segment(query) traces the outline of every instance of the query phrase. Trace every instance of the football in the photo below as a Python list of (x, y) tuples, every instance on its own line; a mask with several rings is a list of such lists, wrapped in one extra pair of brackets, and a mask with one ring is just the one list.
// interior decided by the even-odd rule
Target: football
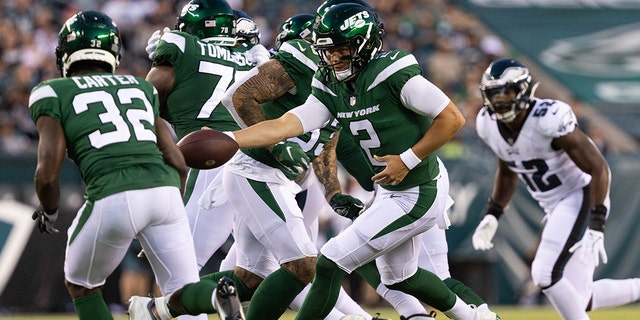
[(239, 147), (236, 141), (220, 131), (207, 129), (202, 129), (188, 134), (178, 141), (177, 145), (184, 157), (187, 165), (192, 168), (205, 170), (219, 167), (231, 159), (231, 157), (235, 154)]

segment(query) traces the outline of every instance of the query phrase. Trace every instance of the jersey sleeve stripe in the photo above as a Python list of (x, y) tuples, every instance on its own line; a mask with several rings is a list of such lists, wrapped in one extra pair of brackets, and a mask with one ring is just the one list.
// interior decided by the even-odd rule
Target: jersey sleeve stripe
[[(293, 57), (315, 72), (318, 68), (317, 64), (311, 59), (306, 56), (301, 50), (303, 48), (297, 48), (286, 41), (279, 50), (290, 53)], [(310, 47), (303, 50), (312, 50)]]
[(315, 78), (313, 78), (312, 81), (311, 85), (316, 88), (325, 92), (334, 97), (337, 97), (337, 95), (321, 82)]
[(162, 37), (161, 40), (163, 40), (168, 43), (171, 43), (177, 46), (180, 51), (184, 53), (185, 51), (186, 46), (186, 42), (185, 37), (182, 36), (178, 34), (170, 32), (166, 32)]
[(57, 95), (53, 88), (49, 85), (45, 85), (33, 91), (30, 96), (29, 103), (29, 107), (30, 107), (35, 103), (40, 100), (46, 98), (57, 98)]
[(367, 89), (367, 92), (390, 77), (395, 73), (400, 70), (404, 68), (418, 63), (413, 55), (407, 55), (396, 61), (392, 63), (385, 68), (378, 74), (376, 78)]

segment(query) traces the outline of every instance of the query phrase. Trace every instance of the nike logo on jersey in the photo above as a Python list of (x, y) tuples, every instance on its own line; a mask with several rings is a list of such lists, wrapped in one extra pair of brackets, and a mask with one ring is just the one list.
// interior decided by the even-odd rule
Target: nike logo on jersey
[(400, 52), (395, 52), (394, 54), (390, 56), (391, 61), (392, 60), (395, 60), (397, 56), (399, 53)]
[(300, 43), (297, 43), (297, 47), (298, 46), (300, 51), (303, 52), (305, 52), (307, 48), (304, 48), (303, 45), (302, 47)]

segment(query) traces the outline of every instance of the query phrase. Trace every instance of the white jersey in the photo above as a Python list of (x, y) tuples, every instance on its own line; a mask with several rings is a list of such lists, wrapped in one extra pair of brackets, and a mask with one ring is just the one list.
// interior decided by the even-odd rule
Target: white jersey
[(518, 134), (510, 137), (509, 134), (495, 117), (491, 116), (486, 107), (479, 111), (476, 121), (476, 126), (479, 137), (488, 145), (499, 158), (508, 164), (510, 169), (517, 174), (525, 184), (532, 197), (545, 209), (552, 209), (558, 201), (576, 189), (582, 188), (589, 184), (591, 176), (579, 169), (564, 150), (555, 150), (552, 146), (552, 139), (572, 133), (577, 124), (577, 119), (570, 106), (561, 101), (548, 99), (535, 99), (531, 106), (523, 126)]

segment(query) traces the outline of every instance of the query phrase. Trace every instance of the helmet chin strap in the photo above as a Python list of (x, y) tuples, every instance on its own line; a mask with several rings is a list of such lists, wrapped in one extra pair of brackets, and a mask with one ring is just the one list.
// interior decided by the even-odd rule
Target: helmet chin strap
[(352, 69), (350, 65), (349, 68), (346, 69), (342, 71), (336, 71), (334, 70), (337, 80), (342, 81), (343, 81), (349, 78), (352, 74)]

